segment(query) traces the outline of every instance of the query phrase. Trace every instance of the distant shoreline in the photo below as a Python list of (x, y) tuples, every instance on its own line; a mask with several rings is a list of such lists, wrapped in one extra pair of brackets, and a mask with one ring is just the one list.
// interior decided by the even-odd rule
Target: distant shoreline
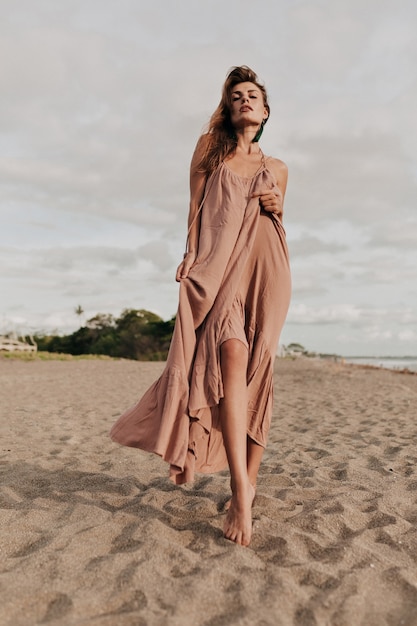
[[(398, 372), (409, 372), (417, 375), (417, 357), (373, 357), (363, 356), (347, 357), (338, 355), (316, 354), (309, 354), (305, 355), (277, 357), (277, 358), (306, 359), (334, 360), (333, 361), (361, 367), (371, 367), (390, 370)], [(92, 354), (78, 355), (42, 352), (32, 353), (9, 352), (7, 353), (0, 353), (0, 359), (10, 360), (31, 361), (72, 361), (95, 360), (110, 360), (108, 361), (132, 360), (115, 357), (111, 357), (104, 355), (96, 355)], [(140, 361), (143, 362), (153, 362), (151, 361)]]
[(348, 364), (377, 367), (396, 371), (402, 371), (407, 370), (414, 373), (417, 373), (417, 357), (389, 357), (385, 356), (383, 357), (342, 357), (343, 361)]

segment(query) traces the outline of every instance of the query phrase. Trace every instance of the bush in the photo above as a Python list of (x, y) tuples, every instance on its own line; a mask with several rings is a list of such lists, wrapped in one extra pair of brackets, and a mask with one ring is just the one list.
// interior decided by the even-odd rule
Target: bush
[(125, 309), (117, 320), (110, 314), (98, 314), (85, 323), (87, 324), (68, 336), (38, 335), (34, 337), (40, 351), (78, 355), (92, 354), (139, 360), (165, 360), (167, 356), (175, 322), (175, 317), (168, 321), (164, 321), (158, 315), (146, 310)]

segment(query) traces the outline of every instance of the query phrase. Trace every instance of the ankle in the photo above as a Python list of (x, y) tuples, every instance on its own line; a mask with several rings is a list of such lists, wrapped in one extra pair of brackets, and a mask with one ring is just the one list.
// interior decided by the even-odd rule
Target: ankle
[(232, 491), (246, 489), (249, 483), (250, 485), (251, 483), (250, 479), (247, 474), (242, 472), (238, 477), (233, 477), (235, 478), (231, 479), (230, 484)]
[(246, 500), (248, 497), (253, 498), (255, 493), (255, 489), (249, 480), (235, 485), (232, 491), (232, 498), (235, 498), (239, 500)]

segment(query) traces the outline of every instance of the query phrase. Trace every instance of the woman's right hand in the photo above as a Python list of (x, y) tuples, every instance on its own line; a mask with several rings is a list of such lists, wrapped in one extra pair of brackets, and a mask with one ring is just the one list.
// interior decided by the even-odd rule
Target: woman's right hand
[(179, 282), (183, 279), (187, 277), (192, 266), (194, 265), (196, 258), (194, 254), (189, 252), (184, 255), (184, 259), (180, 264), (177, 269), (176, 276), (176, 281)]

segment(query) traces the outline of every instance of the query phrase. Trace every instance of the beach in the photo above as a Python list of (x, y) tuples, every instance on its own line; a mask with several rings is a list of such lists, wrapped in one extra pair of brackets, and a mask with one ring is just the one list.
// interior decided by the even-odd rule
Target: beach
[(228, 472), (199, 476), (192, 485), (174, 486), (168, 479), (168, 466), (156, 456), (112, 443), (107, 434), (116, 418), (141, 395), (163, 370), (163, 363), (110, 360), (28, 361), (0, 359), (1, 443), (0, 523), (1, 543), (0, 576), (0, 625), (5, 626), (61, 625), (66, 626), (401, 626), (417, 625), (417, 375), (317, 359), (276, 359), (274, 379), (274, 413), (269, 443), (260, 472), (253, 512), (253, 540), (247, 549), (222, 538), (225, 502), (229, 493)]

